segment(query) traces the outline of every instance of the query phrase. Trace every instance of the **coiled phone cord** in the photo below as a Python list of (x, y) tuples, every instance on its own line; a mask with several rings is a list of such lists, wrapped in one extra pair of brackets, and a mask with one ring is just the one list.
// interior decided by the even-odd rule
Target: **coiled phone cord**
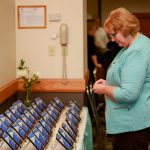
[(63, 84), (67, 84), (67, 70), (66, 59), (67, 53), (66, 55), (67, 49), (67, 47), (66, 46), (62, 46), (62, 57), (63, 55), (62, 62), (63, 60), (62, 66), (63, 64), (62, 69), (62, 82)]

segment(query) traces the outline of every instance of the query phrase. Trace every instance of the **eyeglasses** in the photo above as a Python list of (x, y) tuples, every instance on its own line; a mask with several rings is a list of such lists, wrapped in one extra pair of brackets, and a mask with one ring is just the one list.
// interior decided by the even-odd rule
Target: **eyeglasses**
[(110, 33), (110, 37), (112, 38), (116, 38), (116, 36), (118, 32), (114, 32), (116, 33)]

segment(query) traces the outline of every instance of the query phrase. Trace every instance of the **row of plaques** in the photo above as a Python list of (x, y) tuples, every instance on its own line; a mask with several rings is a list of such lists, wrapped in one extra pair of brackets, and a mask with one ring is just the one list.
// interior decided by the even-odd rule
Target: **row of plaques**
[[(23, 103), (19, 100), (13, 103), (13, 104), (9, 109), (5, 111), (5, 114), (1, 114), (0, 117), (0, 135), (1, 139), (3, 139), (11, 149), (16, 150), (20, 148), (25, 140), (27, 139), (37, 148), (35, 149), (41, 150), (46, 149), (47, 146), (51, 138), (52, 138), (53, 130), (56, 126), (57, 123), (60, 118), (61, 120), (60, 116), (65, 107), (61, 101), (58, 97), (55, 97), (48, 106), (45, 103), (41, 98), (36, 98), (34, 102), (32, 103), (30, 107), (26, 108)], [(60, 145), (61, 146), (65, 149), (70, 150), (74, 149), (74, 147), (78, 133), (79, 124), (81, 120), (80, 116), (81, 108), (74, 99), (69, 102), (69, 106), (67, 111), (65, 115), (65, 119), (61, 126), (59, 127), (58, 132), (56, 136), (56, 139)]]

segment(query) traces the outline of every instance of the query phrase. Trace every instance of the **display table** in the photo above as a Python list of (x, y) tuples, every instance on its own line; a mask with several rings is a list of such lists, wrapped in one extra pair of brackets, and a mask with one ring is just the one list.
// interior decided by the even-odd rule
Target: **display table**
[[(77, 141), (74, 146), (74, 150), (92, 150), (93, 145), (92, 136), (92, 129), (91, 120), (88, 112), (88, 108), (87, 107), (83, 107), (80, 115), (81, 119), (81, 121), (79, 125), (79, 133), (77, 139)], [(67, 108), (64, 113), (63, 113), (61, 118), (64, 118), (62, 119), (61, 120), (57, 126), (55, 132), (54, 130), (54, 135), (52, 140), (50, 142), (48, 148), (47, 146), (47, 150), (59, 150), (59, 145), (57, 141), (56, 140), (56, 134), (58, 130), (58, 129), (62, 123), (65, 119), (64, 115), (67, 110)], [(60, 150), (62, 150), (61, 148)]]
[(86, 126), (84, 132), (84, 138), (82, 140), (82, 145), (80, 150), (84, 149), (85, 150), (92, 150), (93, 148), (93, 137), (92, 128), (91, 119), (88, 112), (88, 108), (86, 107), (85, 107), (84, 108), (86, 112), (86, 118), (87, 116), (86, 121)]
[[(79, 131), (76, 139), (76, 143), (74, 143), (73, 148), (75, 150), (92, 150), (93, 143), (92, 138), (92, 129), (91, 120), (88, 112), (88, 108), (83, 106), (80, 114), (81, 120), (79, 124), (78, 131)], [(68, 111), (68, 107), (65, 107), (65, 108), (62, 112), (57, 123), (55, 128), (53, 130), (52, 136), (48, 144), (44, 149), (45, 150), (63, 150), (62, 147), (62, 145), (56, 140), (56, 136), (58, 132), (58, 131), (65, 119), (66, 113)], [(36, 149), (32, 143), (27, 139), (26, 139), (18, 149), (21, 150), (36, 150)], [(3, 141), (0, 141), (0, 149), (3, 150), (10, 150), (9, 146)], [(65, 150), (65, 148), (63, 149)], [(35, 125), (36, 127), (36, 124)]]

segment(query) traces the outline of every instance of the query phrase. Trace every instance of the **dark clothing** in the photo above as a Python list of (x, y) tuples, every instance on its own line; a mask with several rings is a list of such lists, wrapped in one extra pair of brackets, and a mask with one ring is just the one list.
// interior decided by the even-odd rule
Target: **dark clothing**
[(123, 48), (119, 46), (116, 42), (110, 41), (109, 41), (107, 45), (107, 47), (111, 52), (111, 60), (113, 60), (118, 53), (118, 52)]
[(92, 56), (97, 55), (97, 49), (95, 45), (95, 41), (94, 36), (88, 35), (88, 40), (87, 38), (88, 42), (87, 40), (88, 44), (88, 67), (90, 74), (90, 78), (93, 83), (95, 82), (95, 80), (93, 72), (95, 68), (95, 66), (92, 59)]
[(150, 141), (150, 127), (142, 130), (141, 130), (133, 132), (130, 132), (118, 134), (114, 135), (113, 150), (148, 150), (148, 145)]
[(113, 59), (115, 58), (118, 53), (122, 48), (123, 47), (118, 46), (118, 44), (116, 42), (110, 41), (107, 43), (107, 47), (108, 51), (104, 54), (103, 55), (103, 60), (102, 58), (103, 62), (104, 63), (102, 63), (105, 70), (107, 71), (108, 68)]
[(105, 72), (106, 72), (110, 64), (117, 54), (122, 48), (123, 47), (119, 47), (117, 43), (112, 41), (109, 41), (107, 44), (107, 49), (109, 50), (104, 53), (103, 54), (99, 48), (97, 48), (97, 50), (98, 62), (102, 64), (103, 67)]

